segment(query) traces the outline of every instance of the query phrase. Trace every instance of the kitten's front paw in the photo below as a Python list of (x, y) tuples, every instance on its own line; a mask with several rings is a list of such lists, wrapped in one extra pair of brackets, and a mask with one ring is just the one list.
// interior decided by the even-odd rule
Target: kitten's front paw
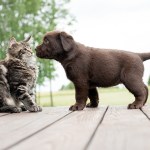
[(2, 112), (7, 113), (5, 112), (10, 113), (20, 113), (22, 111), (21, 108), (19, 108), (15, 106), (8, 106), (10, 105), (6, 106), (0, 107), (0, 112)]
[(14, 106), (15, 107), (11, 107), (10, 110), (11, 113), (18, 113), (22, 112), (22, 109)]
[(30, 112), (41, 112), (42, 111), (42, 107), (35, 105), (31, 106), (27, 108)]

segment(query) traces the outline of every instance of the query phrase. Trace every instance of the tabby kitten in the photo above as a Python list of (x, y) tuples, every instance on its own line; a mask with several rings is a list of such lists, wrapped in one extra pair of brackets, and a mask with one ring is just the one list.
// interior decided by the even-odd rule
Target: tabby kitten
[[(25, 108), (26, 109), (32, 112), (37, 112), (42, 110), (42, 108), (35, 103), (35, 95), (34, 91), (36, 82), (37, 73), (37, 69), (35, 59), (33, 55), (32, 50), (29, 45), (28, 42), (30, 40), (30, 36), (29, 38), (23, 41), (19, 42), (17, 42), (15, 38), (11, 38), (9, 43), (9, 47), (6, 59), (3, 62), (4, 65), (7, 69), (5, 78), (8, 83), (5, 84), (8, 86), (7, 91), (11, 91), (7, 93), (10, 93), (12, 98), (14, 101), (17, 108), (19, 108), (20, 103), (23, 103)], [(7, 107), (9, 106), (11, 105), (7, 105)]]

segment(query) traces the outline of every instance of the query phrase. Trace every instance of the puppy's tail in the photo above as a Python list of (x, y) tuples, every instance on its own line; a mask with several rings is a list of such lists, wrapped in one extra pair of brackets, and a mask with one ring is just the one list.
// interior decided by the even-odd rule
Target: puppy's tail
[(145, 61), (149, 59), (150, 59), (150, 53), (137, 53), (142, 60)]

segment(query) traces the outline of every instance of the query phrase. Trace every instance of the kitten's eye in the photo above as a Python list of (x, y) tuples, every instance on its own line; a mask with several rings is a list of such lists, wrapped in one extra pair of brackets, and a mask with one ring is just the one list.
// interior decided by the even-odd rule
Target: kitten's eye
[(21, 49), (20, 52), (22, 54), (24, 54), (26, 50), (27, 49)]

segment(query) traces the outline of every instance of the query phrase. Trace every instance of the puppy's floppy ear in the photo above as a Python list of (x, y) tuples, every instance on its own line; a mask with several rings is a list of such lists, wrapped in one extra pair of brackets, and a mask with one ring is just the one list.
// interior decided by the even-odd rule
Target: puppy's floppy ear
[(16, 39), (13, 37), (11, 37), (9, 42), (9, 46), (10, 48), (13, 44), (17, 43)]
[(67, 51), (71, 50), (73, 48), (74, 40), (72, 36), (67, 34), (68, 33), (62, 32), (60, 32), (60, 39), (64, 50)]

